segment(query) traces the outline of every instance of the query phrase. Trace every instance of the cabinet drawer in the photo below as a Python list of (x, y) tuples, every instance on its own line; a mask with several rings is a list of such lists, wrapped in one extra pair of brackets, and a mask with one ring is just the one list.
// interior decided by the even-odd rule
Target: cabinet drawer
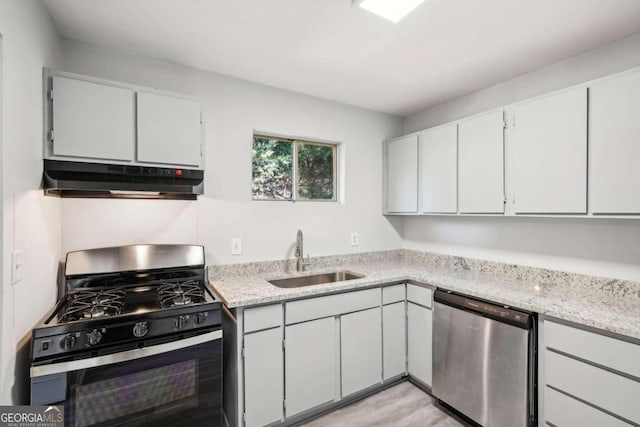
[(382, 288), (382, 298), (383, 304), (388, 304), (405, 300), (405, 284), (401, 284), (397, 285), (389, 286)]
[(545, 421), (557, 426), (570, 427), (600, 427), (604, 426), (613, 427), (629, 427), (631, 424), (626, 423), (608, 414), (581, 402), (571, 397), (550, 388), (546, 388), (544, 392), (544, 413)]
[(283, 318), (282, 305), (280, 304), (269, 305), (251, 308), (244, 310), (244, 332), (246, 333), (258, 330), (262, 330), (281, 326)]
[(432, 306), (432, 289), (410, 284), (407, 284), (407, 300), (423, 306), (431, 308)]
[(562, 355), (546, 350), (544, 363), (546, 384), (552, 386), (569, 394), (636, 423), (640, 423), (640, 407), (637, 402), (640, 395), (640, 382), (638, 382)]
[(544, 321), (544, 341), (546, 347), (558, 350), (630, 375), (640, 378), (640, 346), (613, 338), (549, 321)]
[(375, 288), (361, 291), (350, 292), (290, 302), (286, 303), (286, 324), (295, 323), (357, 311), (380, 306), (381, 296), (381, 292), (380, 288)]

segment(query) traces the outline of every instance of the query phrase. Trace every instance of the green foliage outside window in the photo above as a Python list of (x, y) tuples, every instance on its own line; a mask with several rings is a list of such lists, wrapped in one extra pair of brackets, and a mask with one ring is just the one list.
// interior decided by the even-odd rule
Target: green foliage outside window
[(253, 200), (319, 200), (332, 201), (336, 200), (336, 146), (331, 144), (324, 144), (258, 136), (254, 136), (253, 145), (252, 171), (253, 175), (252, 191)]
[(253, 178), (252, 190), (254, 199), (262, 199), (291, 200), (293, 195), (292, 189), (293, 179), (293, 171), (292, 167), (293, 157), (293, 145), (289, 142), (283, 142), (276, 139), (268, 139), (255, 137), (253, 144), (253, 158), (252, 162)]
[(298, 198), (303, 199), (315, 199), (330, 200), (334, 199), (334, 146), (313, 144), (305, 144), (301, 143), (297, 145), (297, 161), (298, 165), (297, 182)]

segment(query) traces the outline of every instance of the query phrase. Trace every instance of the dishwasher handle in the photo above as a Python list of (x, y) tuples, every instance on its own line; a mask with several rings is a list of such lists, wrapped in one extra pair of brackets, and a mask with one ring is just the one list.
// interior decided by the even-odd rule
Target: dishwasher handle
[(452, 307), (471, 312), (502, 322), (525, 329), (531, 329), (533, 326), (532, 318), (533, 319), (532, 313), (506, 306), (488, 302), (461, 294), (453, 293), (455, 292), (436, 289), (434, 296), (435, 301)]

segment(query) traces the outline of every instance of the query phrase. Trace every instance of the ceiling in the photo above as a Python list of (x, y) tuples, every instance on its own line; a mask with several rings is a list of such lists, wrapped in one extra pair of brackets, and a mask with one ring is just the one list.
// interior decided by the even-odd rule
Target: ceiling
[(280, 88), (383, 112), (404, 116), (514, 77), (640, 31), (640, 0), (428, 0), (396, 25), (351, 4), (349, 0), (44, 0), (61, 34), (67, 38), (162, 59), (200, 69), (212, 71)]

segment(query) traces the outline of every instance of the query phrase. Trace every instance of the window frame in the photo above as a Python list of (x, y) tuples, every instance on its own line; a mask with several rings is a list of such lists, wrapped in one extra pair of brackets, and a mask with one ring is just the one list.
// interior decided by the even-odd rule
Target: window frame
[[(312, 140), (314, 139), (278, 136), (262, 132), (254, 132), (252, 138), (252, 147), (256, 138), (277, 140), (283, 143), (288, 143), (292, 144), (292, 197), (289, 199), (265, 198), (255, 198), (253, 194), (253, 190), (251, 190), (251, 200), (261, 202), (305, 202), (337, 203), (339, 200), (339, 185), (338, 181), (339, 177), (339, 164), (338, 159), (340, 143)], [(331, 147), (333, 151), (332, 173), (333, 191), (333, 197), (330, 199), (318, 199), (298, 198), (298, 145), (313, 145), (327, 147)], [(253, 167), (251, 173), (251, 181), (253, 184)], [(252, 164), (253, 162), (253, 150), (252, 152)]]

